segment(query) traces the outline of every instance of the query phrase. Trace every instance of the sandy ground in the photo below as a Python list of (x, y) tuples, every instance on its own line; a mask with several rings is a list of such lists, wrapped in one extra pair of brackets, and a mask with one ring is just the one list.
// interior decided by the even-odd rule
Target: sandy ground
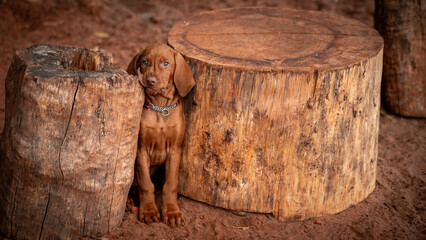
[[(383, 110), (381, 116), (380, 125), (377, 182), (375, 191), (364, 201), (338, 214), (325, 216), (300, 222), (280, 222), (268, 214), (234, 212), (214, 207), (180, 196), (179, 204), (185, 216), (185, 222), (183, 226), (172, 228), (162, 223), (146, 224), (139, 222), (130, 212), (126, 212), (122, 224), (118, 229), (103, 237), (103, 239), (288, 239), (426, 239), (425, 208), (426, 193), (425, 189), (426, 173), (426, 119), (408, 119), (388, 114)], [(328, 0), (298, 0), (268, 1), (212, 0), (184, 1), (172, 0), (150, 1), (124, 0), (120, 1), (104, 0), (67, 0), (63, 1), (41, 0), (0, 0), (0, 73), (0, 131), (4, 125), (5, 95), (4, 82), (9, 65), (16, 50), (36, 44), (58, 44), (92, 48), (99, 47), (113, 53), (115, 66), (125, 68), (135, 53), (150, 44), (158, 42), (165, 42), (168, 32), (174, 24), (186, 17), (205, 11), (229, 7), (252, 6), (284, 7), (326, 11), (357, 19), (373, 27), (374, 0), (348, 1)]]

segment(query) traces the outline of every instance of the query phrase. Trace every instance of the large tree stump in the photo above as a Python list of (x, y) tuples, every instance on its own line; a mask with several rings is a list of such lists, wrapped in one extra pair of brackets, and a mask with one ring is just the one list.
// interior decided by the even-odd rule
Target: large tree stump
[(179, 182), (179, 192), (185, 196), (217, 206), (230, 209), (267, 213), (271, 212), (279, 219), (301, 219), (338, 212), (365, 199), (375, 188), (383, 40), (376, 31), (356, 21), (327, 13), (273, 8), (240, 8), (214, 11), (200, 14), (179, 22), (172, 28), (168, 38), (169, 44), (184, 55), (191, 65), (197, 85), (184, 101), (187, 124)]
[(387, 109), (393, 113), (410, 117), (426, 117), (426, 3), (421, 0), (375, 0), (375, 26), (384, 38), (383, 83), (382, 90), (383, 102)]
[(128, 75), (124, 70), (111, 67), (112, 55), (102, 50), (96, 52), (79, 48), (45, 45), (40, 45), (17, 51), (10, 66), (6, 79), (6, 121), (1, 141), (0, 178), (0, 234), (5, 237), (15, 239), (73, 239), (80, 236), (98, 236), (116, 228), (121, 222), (129, 189), (133, 178), (133, 169), (136, 152), (139, 124), (144, 96), (136, 78)]

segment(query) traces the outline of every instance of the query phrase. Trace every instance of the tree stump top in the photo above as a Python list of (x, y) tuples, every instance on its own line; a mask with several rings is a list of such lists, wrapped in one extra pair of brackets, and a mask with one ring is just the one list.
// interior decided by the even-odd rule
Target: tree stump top
[(357, 21), (328, 13), (311, 11), (276, 8), (233, 8), (202, 13), (177, 23), (169, 33), (168, 40), (170, 45), (187, 57), (214, 65), (251, 70), (269, 71), (273, 70), (304, 71), (340, 69), (357, 63), (376, 54), (380, 51), (383, 45), (383, 40), (377, 31)]

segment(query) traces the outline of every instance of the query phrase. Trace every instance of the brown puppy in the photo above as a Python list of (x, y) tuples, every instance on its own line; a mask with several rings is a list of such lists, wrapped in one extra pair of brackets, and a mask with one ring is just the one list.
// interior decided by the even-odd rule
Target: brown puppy
[(184, 137), (185, 123), (180, 97), (185, 97), (195, 84), (193, 76), (188, 64), (179, 53), (164, 44), (158, 44), (147, 48), (136, 55), (130, 63), (127, 70), (129, 74), (138, 75), (140, 82), (144, 88), (146, 98), (140, 126), (136, 164), (136, 175), (138, 186), (140, 203), (139, 212), (139, 220), (148, 223), (152, 221), (158, 222), (160, 215), (154, 200), (154, 186), (150, 177), (158, 166), (165, 163), (165, 181), (162, 196), (163, 200), (162, 213), (163, 221), (173, 226), (182, 222), (183, 216), (177, 204), (177, 195), (178, 177), (181, 153), (181, 145)]

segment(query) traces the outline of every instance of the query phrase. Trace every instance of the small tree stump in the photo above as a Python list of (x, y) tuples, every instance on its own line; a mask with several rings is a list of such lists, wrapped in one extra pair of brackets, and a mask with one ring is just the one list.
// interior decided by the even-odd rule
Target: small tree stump
[(376, 31), (356, 21), (338, 16), (320, 12), (270, 8), (241, 8), (214, 11), (200, 14), (179, 22), (172, 28), (168, 38), (169, 44), (186, 57), (192, 68), (197, 85), (184, 101), (187, 124), (179, 182), (179, 192), (185, 196), (217, 206), (235, 210), (272, 213), (280, 220), (293, 219), (304, 219), (321, 215), (337, 213), (365, 199), (375, 188), (383, 40)]
[(48, 45), (40, 45), (17, 51), (10, 66), (6, 79), (6, 123), (1, 140), (0, 179), (0, 232), (2, 236), (14, 239), (72, 239), (82, 236), (98, 236), (116, 228), (122, 221), (128, 192), (133, 178), (133, 172), (140, 118), (144, 96), (137, 79), (129, 75), (122, 69), (112, 68), (112, 55), (102, 50), (96, 52), (79, 48)]
[(390, 112), (404, 116), (411, 117), (426, 117), (426, 3), (421, 0), (375, 0), (375, 26), (384, 38), (383, 82), (382, 90), (383, 102), (386, 107)]

